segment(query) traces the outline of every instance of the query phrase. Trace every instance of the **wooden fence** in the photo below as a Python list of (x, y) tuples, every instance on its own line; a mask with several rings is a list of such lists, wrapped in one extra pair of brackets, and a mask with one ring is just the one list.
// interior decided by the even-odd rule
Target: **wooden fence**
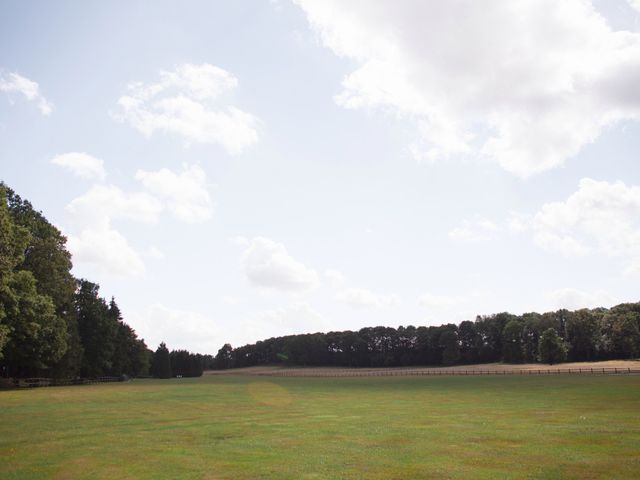
[(82, 385), (123, 381), (123, 377), (111, 376), (104, 376), (90, 379), (86, 378), (58, 379), (37, 377), (37, 378), (12, 379), (11, 385), (16, 388), (33, 388), (55, 386)]
[(337, 369), (333, 370), (319, 369), (286, 369), (255, 373), (254, 375), (296, 377), (369, 377), (392, 376), (449, 376), (512, 375), (607, 375), (640, 374), (640, 369), (616, 367), (607, 367), (603, 368), (568, 368), (564, 369), (558, 368), (485, 370), (439, 369), (381, 369), (377, 370), (367, 369)]

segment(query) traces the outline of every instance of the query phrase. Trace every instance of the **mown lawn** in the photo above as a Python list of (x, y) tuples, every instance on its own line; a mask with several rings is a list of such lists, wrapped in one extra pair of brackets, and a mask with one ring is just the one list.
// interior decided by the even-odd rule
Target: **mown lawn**
[(140, 380), (127, 383), (0, 392), (0, 479), (254, 479), (258, 478), (299, 479), (542, 478), (640, 478), (640, 376), (462, 377), (289, 378), (213, 376), (198, 379)]

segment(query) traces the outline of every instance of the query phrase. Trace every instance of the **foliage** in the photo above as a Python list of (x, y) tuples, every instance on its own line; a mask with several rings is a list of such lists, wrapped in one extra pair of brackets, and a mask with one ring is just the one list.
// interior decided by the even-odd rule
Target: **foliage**
[(203, 373), (203, 360), (202, 355), (194, 354), (184, 350), (175, 350), (170, 352), (170, 359), (171, 371), (174, 376), (187, 377), (200, 377)]
[(493, 315), (477, 317), (475, 321), (463, 321), (457, 326), (453, 324), (426, 327), (402, 326), (397, 329), (389, 327), (368, 327), (360, 330), (296, 335), (271, 338), (234, 349), (227, 343), (218, 352), (214, 365), (216, 369), (272, 364), (362, 367), (406, 366), (415, 365), (442, 365), (499, 362), (519, 363), (540, 361), (540, 340), (545, 331), (552, 330), (556, 333), (562, 346), (568, 347), (565, 357), (559, 354), (560, 361), (600, 360), (634, 358), (640, 356), (640, 303), (628, 303), (611, 308), (585, 309), (572, 312), (564, 309), (541, 314), (532, 312), (518, 316), (504, 312)]
[(567, 348), (555, 329), (551, 328), (545, 330), (540, 338), (539, 342), (540, 362), (551, 364), (560, 363), (566, 360)]
[(171, 366), (170, 355), (169, 351), (164, 342), (162, 342), (154, 353), (151, 366), (151, 374), (155, 377), (163, 379), (171, 378), (172, 374)]
[(5, 185), (0, 182), (0, 374), (7, 376), (53, 376), (60, 377), (118, 375), (138, 376), (148, 374), (149, 352), (145, 344), (123, 320), (114, 298), (108, 305), (99, 295), (99, 285), (83, 279), (77, 281), (71, 273), (71, 256), (66, 247), (66, 237), (27, 201), (23, 199)]

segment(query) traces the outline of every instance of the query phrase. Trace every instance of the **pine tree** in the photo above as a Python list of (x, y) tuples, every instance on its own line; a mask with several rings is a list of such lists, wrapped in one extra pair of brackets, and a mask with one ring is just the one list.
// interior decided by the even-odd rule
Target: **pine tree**
[(172, 374), (170, 356), (169, 351), (164, 342), (162, 342), (159, 346), (155, 353), (153, 357), (151, 372), (153, 376), (157, 377), (162, 379), (171, 378)]

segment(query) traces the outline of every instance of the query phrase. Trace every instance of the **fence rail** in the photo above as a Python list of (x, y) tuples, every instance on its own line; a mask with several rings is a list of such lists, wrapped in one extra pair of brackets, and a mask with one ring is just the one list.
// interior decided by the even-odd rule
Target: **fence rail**
[(458, 369), (454, 370), (436, 369), (411, 369), (393, 370), (389, 369), (381, 370), (342, 369), (337, 370), (293, 369), (259, 372), (255, 375), (268, 376), (301, 377), (366, 377), (389, 376), (455, 376), (510, 375), (607, 375), (640, 374), (640, 369), (617, 367), (607, 367), (603, 368), (569, 368), (563, 369), (559, 368), (521, 369), (483, 370), (470, 369), (466, 370)]
[(103, 377), (91, 378), (81, 378), (63, 379), (45, 378), (41, 377), (13, 379), (10, 385), (15, 388), (33, 388), (55, 386), (82, 385), (123, 381), (123, 377), (111, 376), (101, 376)]

